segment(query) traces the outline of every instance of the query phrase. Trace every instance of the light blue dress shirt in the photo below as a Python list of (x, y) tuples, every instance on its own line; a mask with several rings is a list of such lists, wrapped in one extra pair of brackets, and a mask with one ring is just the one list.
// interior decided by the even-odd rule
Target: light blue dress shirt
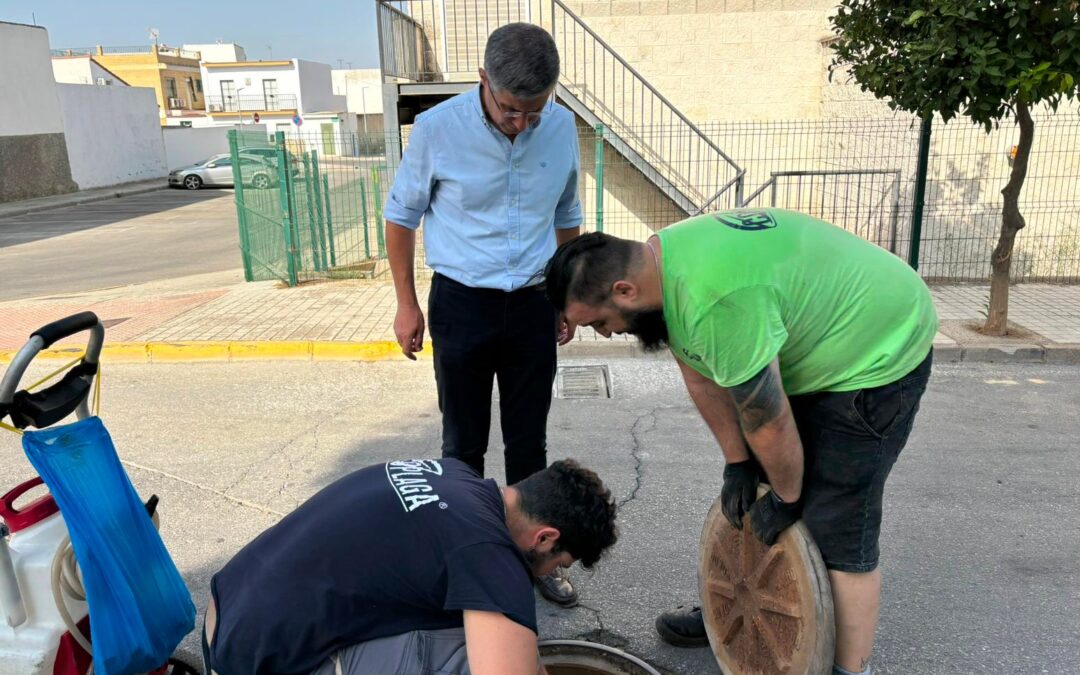
[(468, 286), (509, 291), (540, 282), (539, 274), (556, 249), (555, 229), (575, 228), (583, 222), (578, 196), (579, 154), (577, 132), (572, 112), (553, 104), (538, 125), (519, 134), (513, 143), (489, 122), (482, 109), (479, 86), (437, 105), (417, 117), (384, 210), (386, 220), (415, 230), (423, 220), (423, 235), (428, 265), (438, 273)]

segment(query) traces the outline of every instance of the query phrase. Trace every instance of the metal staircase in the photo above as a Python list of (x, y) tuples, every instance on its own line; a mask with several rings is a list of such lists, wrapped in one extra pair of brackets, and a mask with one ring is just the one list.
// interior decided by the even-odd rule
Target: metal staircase
[(475, 84), (487, 35), (498, 26), (514, 21), (530, 21), (551, 32), (560, 52), (562, 67), (556, 94), (561, 101), (591, 127), (603, 126), (605, 141), (687, 215), (742, 205), (745, 171), (560, 0), (379, 0), (377, 10), (384, 81), (422, 91), (416, 84), (426, 83), (450, 94)]

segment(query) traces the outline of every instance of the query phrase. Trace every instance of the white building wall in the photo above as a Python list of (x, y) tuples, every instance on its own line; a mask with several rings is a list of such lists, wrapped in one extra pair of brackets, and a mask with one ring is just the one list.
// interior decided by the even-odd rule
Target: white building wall
[(89, 57), (54, 57), (51, 62), (55, 81), (59, 83), (78, 84), (94, 84), (91, 72)]
[(0, 116), (0, 136), (60, 133), (64, 130), (49, 54), (48, 35), (46, 29), (0, 22), (0, 91), (3, 97), (2, 112)]
[(51, 62), (55, 81), (59, 83), (76, 84), (102, 84), (110, 86), (129, 86), (126, 82), (88, 56), (81, 56), (77, 57), (54, 57)]
[[(288, 66), (271, 66), (259, 61), (253, 61), (228, 67), (210, 67), (204, 62), (201, 68), (208, 103), (221, 96), (221, 81), (232, 80), (236, 83), (239, 97), (263, 96), (263, 79), (276, 79), (279, 98), (293, 95), (296, 99), (296, 105), (303, 122), (300, 130), (287, 118), (266, 114), (261, 121), (265, 123), (269, 135), (280, 129), (292, 134), (313, 134), (320, 130), (322, 123), (329, 123), (334, 116), (342, 118), (337, 128), (353, 130), (357, 127), (355, 116), (347, 120), (345, 95), (335, 95), (330, 68), (325, 64), (293, 59)], [(234, 126), (237, 119), (219, 116), (206, 124), (218, 127)], [(318, 119), (308, 116), (314, 113), (339, 113), (322, 116)], [(245, 111), (244, 120), (250, 120), (253, 111)], [(343, 154), (345, 150), (344, 145), (339, 152)]]
[[(277, 80), (277, 89), (279, 96), (295, 95), (299, 104), (301, 88), (298, 75), (293, 64), (282, 66), (267, 66), (258, 61), (252, 61), (244, 64), (226, 68), (216, 67), (207, 67), (204, 62), (201, 68), (205, 94), (208, 102), (221, 97), (221, 81), (232, 80), (236, 83), (238, 97), (263, 97), (263, 80)], [(225, 124), (232, 124), (228, 120)]]
[[(166, 127), (162, 131), (163, 135), (167, 167), (171, 170), (187, 166), (216, 154), (229, 153), (228, 131), (239, 128), (234, 125), (197, 128)], [(256, 138), (266, 139), (266, 125), (242, 125), (245, 143), (249, 145)], [(266, 146), (269, 142), (261, 142), (259, 146)]]
[(305, 112), (344, 111), (346, 107), (345, 96), (335, 96), (330, 65), (297, 59), (294, 61), (299, 77), (299, 82), (301, 93), (301, 110)]
[(382, 115), (383, 110), (382, 89), (382, 77), (380, 69), (332, 70), (332, 78), (334, 94), (346, 96), (346, 110), (357, 115)]
[(0, 203), (75, 191), (77, 187), (71, 177), (64, 135), (64, 126), (52, 70), (47, 30), (40, 27), (0, 22), (0, 159)]
[(133, 87), (107, 87), (73, 84), (56, 84), (67, 145), (72, 177), (81, 189), (85, 189), (165, 177), (167, 173), (164, 148), (154, 92), (151, 88)]
[[(821, 39), (831, 34), (828, 18), (835, 9), (838, 0), (566, 0), (565, 4), (651, 84), (694, 122), (725, 120), (764, 120), (820, 117), (822, 78), (821, 67)], [(562, 54), (564, 74), (574, 78), (573, 71), (601, 73), (605, 62), (587, 46), (583, 51), (579, 41), (577, 53), (569, 48)], [(621, 93), (618, 79), (605, 84), (617, 97)]]
[(207, 62), (238, 62), (247, 60), (245, 51), (243, 47), (234, 43), (211, 43), (207, 44), (184, 44), (182, 47), (183, 50), (200, 52), (201, 60)]

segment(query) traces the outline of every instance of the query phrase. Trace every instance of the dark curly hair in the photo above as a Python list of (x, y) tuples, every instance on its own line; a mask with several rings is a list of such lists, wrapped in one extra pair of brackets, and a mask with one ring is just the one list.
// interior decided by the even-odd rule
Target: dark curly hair
[(610, 297), (612, 285), (626, 276), (639, 259), (634, 242), (598, 232), (591, 232), (577, 237), (561, 245), (545, 266), (544, 275), (544, 289), (550, 301), (557, 311), (564, 312), (571, 301), (580, 301), (592, 305), (600, 304)]
[(610, 492), (595, 473), (570, 458), (555, 463), (512, 486), (520, 493), (520, 510), (532, 520), (558, 529), (560, 533), (556, 549), (568, 552), (589, 569), (617, 539), (618, 531), (615, 524), (616, 504)]

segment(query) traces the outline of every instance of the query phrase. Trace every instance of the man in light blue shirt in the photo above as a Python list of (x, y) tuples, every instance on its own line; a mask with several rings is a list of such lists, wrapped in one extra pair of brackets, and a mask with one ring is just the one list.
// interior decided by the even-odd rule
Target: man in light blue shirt
[[(478, 87), (442, 103), (417, 117), (385, 207), (387, 248), (397, 299), (394, 332), (404, 354), (412, 360), (423, 347), (425, 319), (416, 295), (414, 262), (416, 231), (422, 220), (427, 263), (434, 271), (428, 305), (439, 404), (442, 415), (442, 456), (463, 460), (483, 475), (490, 424), (492, 381), (498, 381), (507, 485), (516, 483), (546, 466), (546, 425), (556, 364), (556, 343), (565, 344), (573, 337), (573, 328), (560, 319), (536, 283), (557, 246), (579, 235), (582, 216), (577, 194), (579, 152), (574, 115), (551, 100), (559, 75), (559, 57), (553, 38), (537, 25), (517, 23), (498, 28), (488, 39)], [(540, 580), (542, 595), (560, 605), (576, 605), (576, 592), (561, 572)]]

